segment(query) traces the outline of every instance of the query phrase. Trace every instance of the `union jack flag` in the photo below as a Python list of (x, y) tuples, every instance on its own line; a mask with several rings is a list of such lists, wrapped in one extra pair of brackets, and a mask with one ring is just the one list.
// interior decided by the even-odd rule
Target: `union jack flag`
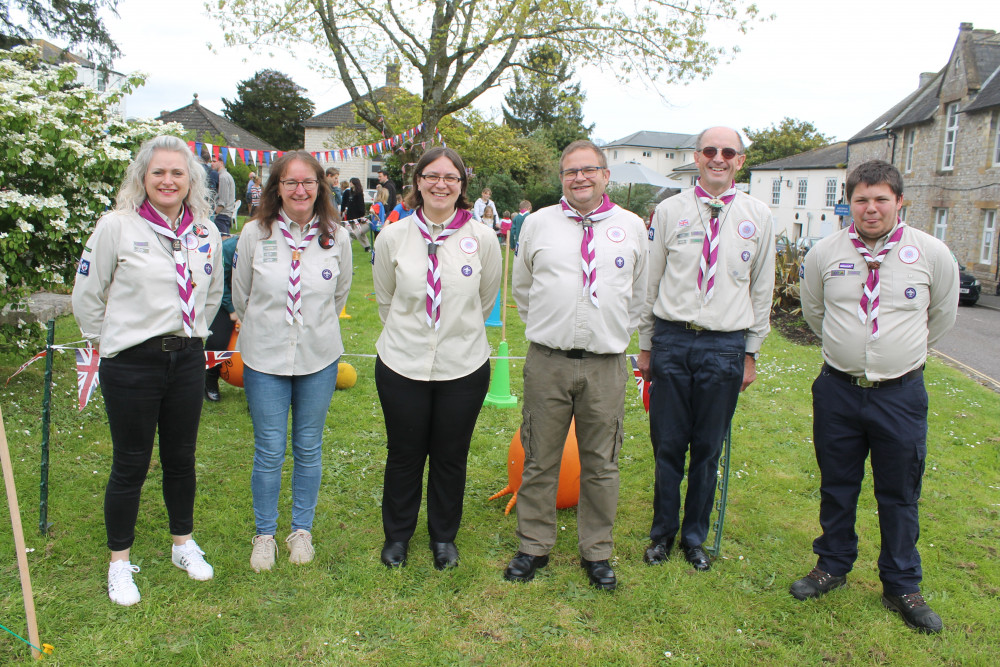
[(226, 360), (231, 358), (234, 353), (233, 351), (205, 351), (206, 361), (206, 369), (209, 369), (222, 363)]
[(100, 358), (95, 349), (91, 347), (76, 349), (77, 370), (79, 395), (79, 411), (83, 410), (99, 383), (98, 371)]
[(645, 382), (639, 369), (636, 355), (629, 355), (629, 358), (632, 365), (638, 391), (642, 399), (646, 412), (649, 412), (649, 384)]

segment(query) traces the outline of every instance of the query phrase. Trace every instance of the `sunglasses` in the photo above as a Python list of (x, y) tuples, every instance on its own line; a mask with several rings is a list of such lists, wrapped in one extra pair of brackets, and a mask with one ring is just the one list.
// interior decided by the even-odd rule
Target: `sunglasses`
[(721, 151), (722, 157), (726, 160), (731, 160), (737, 155), (737, 151), (735, 149), (728, 147), (720, 149), (713, 146), (707, 146), (699, 150), (707, 159), (712, 159)]

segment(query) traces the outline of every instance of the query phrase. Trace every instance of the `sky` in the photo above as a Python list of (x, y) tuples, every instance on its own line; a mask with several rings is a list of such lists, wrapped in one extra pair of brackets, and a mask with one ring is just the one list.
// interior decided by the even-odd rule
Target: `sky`
[[(641, 83), (621, 84), (606, 73), (577, 62), (577, 72), (587, 97), (584, 107), (585, 122), (595, 124), (593, 137), (607, 143), (643, 129), (693, 134), (714, 124), (763, 129), (787, 116), (813, 123), (821, 133), (839, 140), (847, 139), (916, 88), (920, 72), (940, 70), (948, 60), (962, 22), (1000, 31), (1000, 11), (996, 0), (840, 0), (824, 3), (795, 0), (758, 0), (762, 15), (775, 14), (744, 36), (720, 26), (709, 27), (708, 39), (741, 49), (730, 63), (717, 66), (706, 81), (658, 86), (656, 91)], [(128, 116), (150, 117), (188, 105), (196, 92), (202, 105), (222, 114), (222, 99), (235, 99), (237, 83), (268, 67), (285, 73), (306, 90), (319, 114), (350, 99), (340, 80), (322, 77), (309, 69), (310, 52), (255, 54), (246, 47), (222, 47), (221, 29), (205, 16), (202, 0), (173, 0), (165, 5), (144, 0), (119, 0), (119, 17), (106, 16), (107, 27), (123, 53), (113, 66), (120, 72), (142, 71), (148, 75), (147, 84), (126, 100)], [(499, 120), (503, 89), (495, 89), (480, 97), (475, 106)], [(416, 81), (409, 81), (409, 90), (417, 91)]]

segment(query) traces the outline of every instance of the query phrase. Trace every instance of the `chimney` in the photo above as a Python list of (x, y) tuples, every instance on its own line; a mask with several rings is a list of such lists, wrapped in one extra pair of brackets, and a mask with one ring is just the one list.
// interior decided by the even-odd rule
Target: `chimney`
[(397, 56), (393, 62), (387, 63), (386, 72), (386, 81), (385, 85), (388, 87), (399, 87), (401, 65)]
[(970, 31), (973, 30), (973, 24), (970, 22), (961, 22), (960, 25), (960, 29), (959, 27), (960, 32)]
[(933, 72), (924, 72), (919, 74), (919, 80), (918, 89), (921, 89), (930, 82), (936, 77), (937, 73)]
[(194, 92), (193, 96), (193, 100), (192, 104), (195, 106), (200, 106), (200, 104), (198, 100), (198, 94)]

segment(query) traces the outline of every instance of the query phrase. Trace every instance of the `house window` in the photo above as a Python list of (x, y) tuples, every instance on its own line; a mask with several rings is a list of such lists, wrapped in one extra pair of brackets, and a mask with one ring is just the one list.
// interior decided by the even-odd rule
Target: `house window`
[(907, 220), (907, 214), (908, 208), (907, 206), (903, 206), (900, 210), (899, 217), (900, 219), (904, 224)]
[(617, 160), (618, 158), (618, 151), (616, 150), (614, 151), (613, 152), (613, 159)]
[(980, 263), (987, 264), (991, 264), (994, 253), (996, 234), (997, 210), (984, 210), (984, 222), (982, 247), (981, 252)]
[(955, 152), (958, 124), (958, 103), (956, 102), (948, 105), (946, 109), (945, 134), (943, 154), (942, 155), (942, 170), (952, 170), (954, 167)]
[(690, 184), (692, 187), (696, 185), (698, 176), (691, 176), (690, 179)]
[(807, 195), (808, 179), (798, 179), (797, 200), (797, 206), (802, 207), (806, 206)]
[(780, 178), (773, 178), (772, 181), (772, 205), (776, 206), (780, 204), (780, 196), (781, 184), (782, 182)]
[(831, 208), (835, 206), (837, 197), (837, 178), (828, 178), (826, 181), (826, 207)]
[(1000, 166), (1000, 113), (998, 113), (997, 118), (993, 151), (993, 166)]
[(935, 209), (935, 215), (934, 236), (940, 240), (945, 241), (947, 225), (948, 209), (944, 208)]
[(666, 152), (668, 153), (665, 153), (665, 157), (668, 159), (674, 159), (674, 153), (670, 152)]
[(650, 151), (643, 151), (642, 153), (642, 157), (652, 157), (652, 152)]
[(906, 132), (907, 135), (905, 143), (905, 149), (904, 172), (908, 173), (912, 172), (913, 159), (915, 136), (915, 129), (911, 129)]

